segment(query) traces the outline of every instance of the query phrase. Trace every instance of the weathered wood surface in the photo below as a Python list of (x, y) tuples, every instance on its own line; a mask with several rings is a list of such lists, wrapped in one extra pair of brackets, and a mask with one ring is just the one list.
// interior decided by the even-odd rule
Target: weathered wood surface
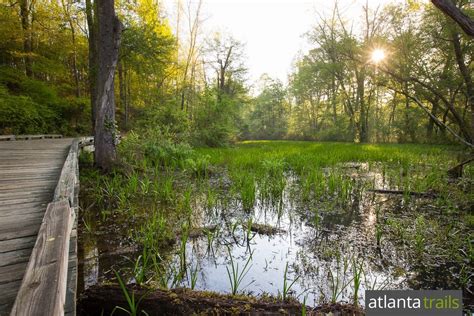
[(45, 139), (29, 141), (10, 141), (0, 142), (0, 295), (0, 315), (8, 315), (13, 305), (18, 292), (40, 228), (47, 206), (54, 199), (54, 191), (71, 144), (72, 139)]
[(53, 139), (62, 138), (62, 135), (56, 134), (43, 134), (39, 135), (0, 135), (0, 141), (4, 141), (23, 140), (44, 139)]
[(53, 202), (48, 205), (44, 218), (23, 279), (22, 284), (18, 293), (12, 310), (10, 315), (63, 315), (64, 311), (66, 287), (67, 281), (69, 241), (73, 220), (73, 216), (68, 200), (63, 200), (58, 202)]

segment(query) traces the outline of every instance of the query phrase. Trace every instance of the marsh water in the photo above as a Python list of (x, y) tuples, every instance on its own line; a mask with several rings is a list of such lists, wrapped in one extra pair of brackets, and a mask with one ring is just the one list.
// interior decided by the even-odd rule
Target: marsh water
[[(208, 178), (210, 185), (221, 186), (211, 204), (206, 194), (195, 194), (191, 200), (192, 216), (191, 227), (185, 237), (176, 229), (176, 241), (164, 246), (160, 253), (166, 276), (164, 281), (168, 287), (184, 287), (230, 294), (232, 269), (244, 274), (237, 292), (258, 295), (282, 296), (286, 283), (288, 294), (313, 307), (322, 302), (338, 301), (363, 304), (365, 289), (458, 288), (462, 266), (450, 260), (442, 250), (431, 249), (429, 238), (424, 232), (441, 228), (445, 215), (432, 197), (413, 198), (407, 194), (383, 194), (371, 192), (369, 188), (398, 190), (397, 184), (389, 179), (380, 166), (365, 164), (343, 164), (338, 169), (351, 184), (343, 203), (339, 196), (321, 198), (304, 195), (303, 180), (291, 173), (285, 173), (284, 187), (277, 199), (265, 199), (256, 186), (255, 201), (250, 209), (243, 206), (241, 199), (232, 194), (220, 175)], [(120, 271), (128, 283), (134, 283), (137, 265), (143, 252), (132, 236), (147, 220), (147, 211), (136, 221), (113, 210), (104, 218), (91, 218), (89, 224), (87, 218), (81, 222), (79, 287), (83, 289), (115, 278), (115, 271)], [(160, 283), (151, 277), (145, 281), (151, 285)], [(327, 178), (333, 170), (328, 168), (324, 173)], [(467, 297), (467, 303), (473, 300)]]

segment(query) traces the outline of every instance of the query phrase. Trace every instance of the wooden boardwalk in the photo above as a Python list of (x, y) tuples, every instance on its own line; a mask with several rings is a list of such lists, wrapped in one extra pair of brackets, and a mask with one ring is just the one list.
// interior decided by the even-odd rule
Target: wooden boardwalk
[[(55, 215), (57, 208), (48, 204), (53, 201), (60, 176), (69, 152), (74, 139), (42, 139), (38, 140), (12, 141), (0, 141), (0, 315), (9, 315), (16, 299), (26, 271), (34, 277), (37, 283), (43, 282), (36, 270), (32, 272), (38, 263), (29, 261), (41, 260), (41, 254), (35, 254), (31, 256), (33, 248), (37, 249), (42, 247), (41, 243), (47, 243), (53, 238), (42, 240), (37, 236), (41, 228), (45, 237), (55, 229), (43, 224), (43, 217), (45, 222), (51, 220), (45, 217), (45, 213), (48, 206), (47, 217)], [(65, 207), (69, 210), (70, 205), (66, 199), (59, 203), (66, 203)], [(69, 241), (62, 244), (62, 247), (69, 247)], [(45, 284), (32, 284), (40, 288)], [(43, 263), (42, 269), (46, 266), (51, 263)], [(23, 314), (17, 311), (11, 314)], [(69, 239), (70, 228), (66, 238)], [(50, 302), (42, 302), (46, 304), (54, 304)], [(68, 259), (66, 255), (66, 264)]]

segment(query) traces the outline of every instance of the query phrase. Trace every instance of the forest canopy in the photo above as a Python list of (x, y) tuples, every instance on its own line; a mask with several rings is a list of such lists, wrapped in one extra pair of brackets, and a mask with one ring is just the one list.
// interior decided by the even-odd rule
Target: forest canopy
[[(362, 6), (360, 10), (361, 22), (355, 23), (345, 16), (337, 2), (330, 14), (320, 15), (306, 36), (310, 49), (296, 57), (293, 69), (285, 83), (264, 73), (258, 83), (249, 82), (247, 71), (245, 45), (231, 34), (223, 32), (204, 32), (203, 1), (181, 3), (172, 21), (157, 0), (138, 0), (134, 1), (115, 1), (116, 12), (123, 25), (118, 63), (115, 74), (117, 124), (122, 133), (135, 129), (152, 128), (162, 134), (197, 145), (220, 146), (244, 139), (285, 139), (372, 142), (428, 142), (443, 143), (456, 142), (474, 143), (474, 87), (472, 75), (474, 52), (474, 41), (451, 19), (430, 3), (417, 1), (373, 7)], [(21, 0), (5, 2), (0, 6), (0, 134), (59, 133), (66, 135), (86, 135), (92, 132), (90, 99), (87, 3), (76, 1)], [(468, 0), (454, 2), (464, 14), (473, 18), (474, 9)]]

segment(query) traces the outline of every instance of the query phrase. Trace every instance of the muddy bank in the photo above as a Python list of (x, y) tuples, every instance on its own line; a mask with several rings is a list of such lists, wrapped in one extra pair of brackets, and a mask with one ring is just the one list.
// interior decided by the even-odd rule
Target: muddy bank
[[(284, 302), (272, 297), (263, 297), (257, 298), (252, 296), (240, 295), (234, 296), (205, 291), (194, 291), (187, 289), (159, 290), (149, 290), (144, 288), (128, 286), (129, 295), (134, 295), (135, 302), (139, 302), (137, 314), (142, 314), (143, 310), (149, 315), (256, 315), (302, 315), (303, 306), (295, 300), (288, 300)], [(129, 315), (115, 306), (119, 306), (129, 310), (127, 301), (121, 288), (115, 285), (93, 286), (82, 294), (77, 307), (78, 315), (110, 315), (113, 311), (115, 315)], [(356, 316), (365, 314), (362, 309), (347, 304), (327, 304), (314, 308), (306, 306), (306, 315), (324, 315), (331, 313), (335, 316)]]

